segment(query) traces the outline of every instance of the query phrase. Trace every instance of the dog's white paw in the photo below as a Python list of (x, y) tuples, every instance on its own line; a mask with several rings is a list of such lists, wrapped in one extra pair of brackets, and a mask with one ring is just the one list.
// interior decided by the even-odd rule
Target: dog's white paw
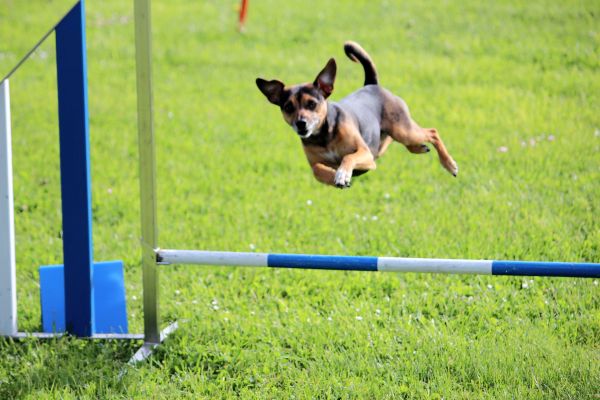
[(351, 186), (352, 171), (341, 167), (337, 169), (334, 180), (335, 185), (339, 188), (347, 188)]
[(458, 171), (459, 169), (457, 163), (451, 158), (446, 162), (444, 163), (444, 167), (455, 177), (457, 177)]

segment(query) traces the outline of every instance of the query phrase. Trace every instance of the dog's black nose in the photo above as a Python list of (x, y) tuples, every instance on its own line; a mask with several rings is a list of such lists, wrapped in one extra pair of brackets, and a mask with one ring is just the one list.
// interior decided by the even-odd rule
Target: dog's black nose
[(296, 121), (296, 127), (297, 127), (299, 131), (305, 131), (306, 129), (306, 121), (301, 120), (297, 120), (299, 121)]

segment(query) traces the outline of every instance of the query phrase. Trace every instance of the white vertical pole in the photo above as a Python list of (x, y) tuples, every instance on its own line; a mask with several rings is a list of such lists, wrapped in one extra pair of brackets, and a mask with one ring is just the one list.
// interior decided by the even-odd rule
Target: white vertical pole
[(0, 336), (11, 336), (17, 334), (17, 312), (16, 289), (15, 254), (13, 200), (11, 132), (10, 106), (9, 81), (6, 79), (0, 83)]

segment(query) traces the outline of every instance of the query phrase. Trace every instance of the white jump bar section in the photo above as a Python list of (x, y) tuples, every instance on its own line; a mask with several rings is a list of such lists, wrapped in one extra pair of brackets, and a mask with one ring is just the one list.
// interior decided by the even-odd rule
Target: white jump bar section
[(10, 105), (9, 80), (7, 79), (0, 83), (0, 336), (14, 336), (17, 332), (16, 272), (15, 267), (15, 248), (13, 202), (12, 165), (11, 132)]
[[(486, 260), (435, 259), (425, 258), (412, 258), (378, 257), (377, 262), (377, 271), (386, 272), (411, 272), (434, 273), (467, 274), (479, 274), (492, 275), (492, 261)], [(232, 252), (220, 251), (175, 250), (157, 250), (157, 262), (168, 264), (190, 264), (236, 266), (269, 266), (269, 254), (263, 253)], [(339, 261), (332, 262), (330, 268), (323, 269), (339, 269)], [(296, 257), (301, 258), (312, 257), (305, 255), (286, 255), (292, 258)], [(332, 256), (320, 255), (317, 257), (324, 257), (339, 258), (339, 256)], [(348, 257), (348, 259), (363, 259), (363, 257)], [(373, 257), (364, 257), (365, 263)]]
[(387, 272), (410, 272), (462, 274), (483, 274), (492, 275), (492, 261), (486, 260), (471, 260), (449, 259), (408, 258), (379, 257), (377, 265), (378, 271)]
[(268, 254), (264, 253), (235, 252), (217, 251), (178, 250), (177, 250), (157, 250), (159, 263), (184, 264), (219, 265), (226, 266), (267, 266), (267, 262)]

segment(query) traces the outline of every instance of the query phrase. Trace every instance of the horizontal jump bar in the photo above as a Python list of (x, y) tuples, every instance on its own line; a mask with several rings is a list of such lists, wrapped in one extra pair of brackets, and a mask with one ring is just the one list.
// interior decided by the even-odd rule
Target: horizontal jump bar
[(402, 272), (499, 275), (577, 277), (600, 278), (600, 264), (594, 263), (520, 261), (504, 261), (416, 258), (324, 255), (279, 254), (215, 251), (181, 250), (169, 250), (157, 249), (156, 254), (157, 262), (163, 264), (190, 264), (230, 266), (315, 269), (332, 270), (361, 271)]

